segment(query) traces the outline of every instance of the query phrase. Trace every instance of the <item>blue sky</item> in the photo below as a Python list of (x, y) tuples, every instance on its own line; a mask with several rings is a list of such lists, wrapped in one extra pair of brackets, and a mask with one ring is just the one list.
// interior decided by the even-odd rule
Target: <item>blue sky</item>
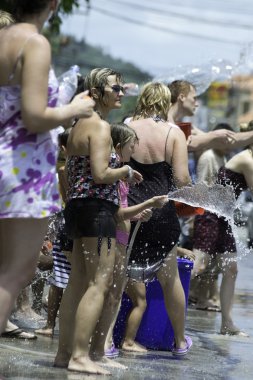
[[(90, 0), (91, 9), (86, 13), (85, 1), (77, 13), (65, 18), (62, 27), (64, 33), (74, 35), (78, 39), (84, 39), (89, 43), (96, 46), (101, 46), (105, 52), (110, 54), (114, 57), (126, 60), (151, 73), (154, 77), (165, 76), (172, 70), (176, 71), (186, 66), (204, 70), (208, 61), (218, 59), (227, 60), (234, 65), (239, 61), (241, 52), (245, 45), (253, 40), (253, 4), (252, 0), (201, 0)], [(247, 62), (253, 61), (253, 48), (249, 49)]]

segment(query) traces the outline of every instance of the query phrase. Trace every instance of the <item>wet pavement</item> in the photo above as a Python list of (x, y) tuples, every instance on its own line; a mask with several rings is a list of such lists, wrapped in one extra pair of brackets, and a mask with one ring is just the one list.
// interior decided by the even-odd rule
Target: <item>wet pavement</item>
[(219, 332), (221, 313), (201, 311), (189, 307), (186, 325), (186, 333), (193, 339), (193, 347), (187, 356), (179, 360), (172, 357), (171, 352), (159, 351), (150, 351), (146, 354), (133, 355), (121, 352), (119, 362), (129, 367), (127, 371), (111, 369), (112, 376), (97, 376), (73, 373), (63, 369), (57, 369), (52, 366), (57, 346), (57, 335), (53, 339), (40, 336), (34, 341), (24, 341), (16, 339), (0, 338), (0, 379), (39, 379), (72, 380), (88, 379), (90, 380), (110, 378), (124, 380), (143, 380), (158, 379), (183, 380), (200, 379), (253, 380), (253, 325), (252, 321), (253, 309), (253, 281), (251, 281), (253, 268), (253, 257), (249, 256), (239, 262), (239, 270), (234, 307), (234, 322), (241, 328), (249, 333), (250, 338), (221, 336)]

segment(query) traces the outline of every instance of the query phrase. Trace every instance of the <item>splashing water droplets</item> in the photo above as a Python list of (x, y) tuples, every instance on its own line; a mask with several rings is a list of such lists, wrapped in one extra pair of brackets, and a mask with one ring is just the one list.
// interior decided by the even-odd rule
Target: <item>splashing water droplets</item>
[(233, 236), (234, 236), (236, 243), (238, 257), (233, 259), (229, 259), (230, 262), (241, 259), (249, 254), (252, 254), (252, 250), (246, 247), (246, 246), (239, 237), (240, 235), (239, 227), (236, 226), (234, 222), (234, 214), (236, 209), (240, 207), (240, 201), (236, 201), (232, 185), (224, 186), (217, 184), (210, 186), (204, 183), (198, 183), (190, 187), (184, 187), (178, 190), (169, 193), (168, 198), (172, 200), (184, 203), (194, 207), (200, 207), (215, 214), (220, 217), (224, 217), (231, 227)]

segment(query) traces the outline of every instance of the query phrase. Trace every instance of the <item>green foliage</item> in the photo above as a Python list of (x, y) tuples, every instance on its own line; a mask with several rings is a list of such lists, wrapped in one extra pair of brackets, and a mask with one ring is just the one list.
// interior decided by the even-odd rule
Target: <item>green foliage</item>
[[(67, 14), (71, 14), (75, 9), (79, 7), (80, 4), (84, 2), (84, 0), (65, 0), (61, 0), (60, 5), (58, 11), (58, 13), (53, 19), (50, 26), (51, 32), (52, 33), (58, 34), (60, 30), (60, 26), (62, 22), (61, 17), (62, 15)], [(12, 13), (12, 5), (10, 0), (1, 0), (1, 2), (0, 9), (6, 11), (10, 13)], [(88, 7), (89, 1), (90, 0), (85, 0), (86, 1)]]
[(59, 34), (62, 21), (61, 19), (61, 15), (66, 14), (71, 14), (75, 9), (79, 7), (80, 0), (61, 0), (57, 15), (55, 15), (50, 23), (50, 29), (51, 33), (55, 34)]
[[(71, 14), (77, 8), (85, 2), (89, 7), (89, 0), (61, 0), (58, 15), (56, 15), (52, 21), (49, 29), (45, 29), (43, 32), (50, 41), (52, 47), (53, 63), (57, 74), (59, 75), (70, 68), (69, 67), (75, 64), (79, 65), (82, 74), (84, 75), (94, 68), (99, 67), (109, 67), (119, 72), (123, 75), (125, 82), (133, 82), (141, 85), (152, 79), (149, 73), (144, 72), (131, 63), (112, 58), (109, 54), (105, 53), (101, 47), (94, 47), (87, 44), (84, 40), (80, 42), (75, 41), (72, 37), (64, 36), (59, 34), (61, 23), (61, 16), (65, 14)], [(121, 110), (113, 111), (110, 115), (110, 122), (120, 122), (127, 116), (132, 115), (136, 102), (136, 97), (124, 97)], [(0, 10), (1, 9), (12, 13), (11, 4), (11, 0), (1, 0)]]

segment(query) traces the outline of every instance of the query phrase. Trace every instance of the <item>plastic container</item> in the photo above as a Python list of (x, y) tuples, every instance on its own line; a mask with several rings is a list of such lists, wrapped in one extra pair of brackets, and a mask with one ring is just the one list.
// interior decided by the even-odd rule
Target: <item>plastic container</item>
[(184, 133), (186, 138), (186, 141), (191, 134), (191, 132), (192, 124), (190, 122), (181, 122), (177, 124)]
[[(171, 350), (174, 339), (174, 333), (165, 308), (162, 289), (157, 279), (156, 281), (151, 282), (146, 285), (147, 297), (147, 308), (145, 312), (136, 337), (136, 341), (148, 348), (156, 350)], [(124, 293), (122, 298), (122, 302), (119, 314), (114, 329), (114, 342), (117, 347), (119, 347), (123, 338), (126, 324), (126, 318), (132, 306), (132, 304), (128, 296)], [(187, 308), (189, 291), (191, 272), (193, 265), (192, 261), (185, 259), (178, 258), (178, 264), (179, 274), (185, 295), (186, 303), (186, 312)]]
[(77, 89), (78, 82), (78, 78), (77, 75), (80, 71), (79, 66), (75, 65), (74, 65), (67, 71), (62, 74), (62, 75), (58, 77), (59, 87), (59, 91), (57, 105), (60, 106), (64, 105), (69, 103), (75, 94)]
[(139, 85), (135, 83), (125, 83), (124, 86), (125, 92), (125, 96), (138, 96), (140, 92), (139, 87)]

